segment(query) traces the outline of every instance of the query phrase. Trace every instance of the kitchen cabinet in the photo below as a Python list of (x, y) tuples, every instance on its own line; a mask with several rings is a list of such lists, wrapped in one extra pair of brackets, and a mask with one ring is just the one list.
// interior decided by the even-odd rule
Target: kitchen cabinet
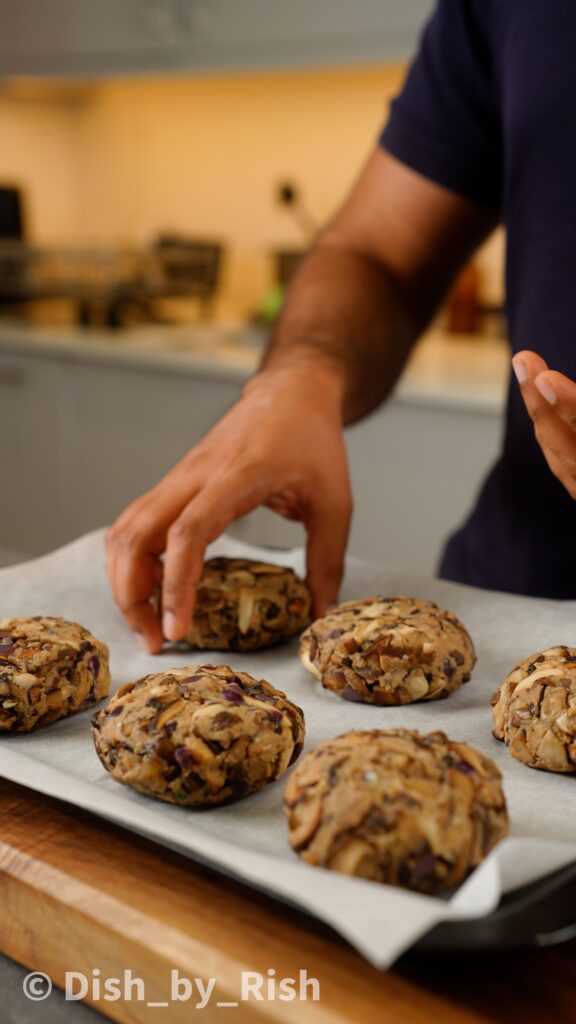
[[(176, 356), (122, 358), (121, 342), (109, 343), (104, 356), (90, 354), (88, 343), (79, 342), (48, 354), (45, 346), (0, 346), (0, 435), (3, 439), (2, 474), (4, 499), (0, 516), (0, 560), (41, 554), (85, 532), (111, 522), (126, 504), (154, 485), (233, 403), (248, 371), (196, 365)], [(500, 447), (501, 410), (398, 395), (379, 411), (346, 432), (355, 502), (349, 553), (408, 570), (433, 572), (443, 538), (467, 514), (481, 480)], [(297, 546), (305, 540), (302, 528), (262, 509), (234, 524), (230, 531), (240, 539), (272, 548)]]
[(0, 558), (6, 561), (45, 551), (68, 540), (72, 524), (67, 523), (66, 496), (74, 482), (68, 478), (67, 421), (68, 415), (65, 405), (65, 380), (60, 365), (49, 359), (33, 359), (0, 352), (0, 493)]
[(0, 0), (0, 75), (22, 74), (92, 76), (129, 73), (266, 68), (404, 59), (412, 52), (418, 32), (433, 5), (432, 0), (309, 0), (189, 0), (62, 0), (18, 0)]
[(484, 476), (498, 455), (502, 425), (500, 416), (481, 410), (435, 406), (394, 399), (372, 417), (346, 432), (353, 487), (357, 500), (350, 542), (351, 553), (392, 566), (423, 573), (435, 573), (439, 553), (446, 536), (461, 523), (471, 509)]
[(75, 440), (75, 450), (68, 476), (74, 475), (75, 484), (70, 494), (71, 510), (76, 526), (75, 534), (98, 527), (115, 519), (123, 507), (156, 484), (225, 411), (237, 397), (240, 385), (236, 381), (177, 373), (165, 372), (137, 366), (123, 367), (76, 362), (68, 367), (66, 386), (70, 396), (69, 414)]

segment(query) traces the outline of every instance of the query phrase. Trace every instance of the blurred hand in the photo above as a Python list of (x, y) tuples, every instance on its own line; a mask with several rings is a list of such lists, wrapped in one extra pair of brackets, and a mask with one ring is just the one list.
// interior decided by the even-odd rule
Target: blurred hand
[[(108, 572), (116, 602), (133, 629), (140, 634), (144, 647), (153, 654), (161, 650), (164, 638), (181, 640), (192, 617), (197, 587), (202, 571), (206, 546), (218, 537), (232, 521), (263, 504), (284, 516), (302, 522), (307, 531), (307, 570), (315, 617), (324, 613), (328, 604), (336, 600), (341, 580), (352, 507), (346, 455), (342, 434), (339, 387), (334, 375), (311, 368), (266, 370), (249, 382), (240, 400), (192, 450), (153, 489), (127, 507), (107, 533)], [(163, 579), (163, 619), (162, 629), (150, 599)]]
[(523, 351), (514, 356), (513, 367), (518, 380), (526, 407), (534, 423), (535, 435), (552, 472), (564, 486), (572, 498), (576, 499), (576, 383), (559, 372), (551, 371), (541, 357), (530, 351)]

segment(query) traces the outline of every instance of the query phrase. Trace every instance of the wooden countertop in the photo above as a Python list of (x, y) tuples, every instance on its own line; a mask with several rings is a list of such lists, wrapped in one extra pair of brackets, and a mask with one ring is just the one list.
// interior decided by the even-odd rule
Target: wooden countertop
[[(217, 979), (211, 999), (199, 1019), (206, 1022), (312, 1024), (444, 1024), (524, 1024), (529, 1020), (554, 1020), (555, 1024), (574, 1022), (573, 976), (576, 969), (576, 940), (550, 950), (488, 956), (408, 955), (389, 973), (376, 972), (329, 929), (305, 915), (199, 865), (72, 807), (3, 781), (0, 785), (0, 950), (33, 970), (45, 972), (60, 986), (66, 971), (80, 971), (91, 980), (97, 967), (102, 978), (121, 977), (125, 969), (144, 980), (146, 1001), (87, 1001), (112, 1020), (146, 1024), (190, 1022), (194, 1004), (173, 1001), (167, 1009), (146, 1004), (169, 999), (170, 971), (177, 968), (181, 976)], [(278, 977), (297, 976), (301, 969), (320, 982), (319, 1002), (241, 1002), (237, 1008), (216, 1006), (217, 1002), (237, 1000), (241, 971), (258, 972), (266, 977), (271, 968)]]

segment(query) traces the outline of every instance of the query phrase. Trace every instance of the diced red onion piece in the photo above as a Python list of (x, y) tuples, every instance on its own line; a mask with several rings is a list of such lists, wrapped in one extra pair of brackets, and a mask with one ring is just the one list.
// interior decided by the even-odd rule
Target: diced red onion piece
[(177, 762), (184, 771), (187, 771), (193, 768), (195, 762), (188, 749), (184, 746), (178, 746), (174, 752), (174, 756)]
[(348, 678), (345, 672), (339, 669), (335, 669), (330, 673), (331, 680), (337, 683), (347, 684)]
[(414, 869), (413, 875), (414, 881), (419, 881), (428, 875), (432, 873), (436, 865), (437, 859), (433, 853), (429, 852), (419, 856)]
[(222, 696), (228, 701), (237, 704), (244, 703), (244, 696), (241, 690), (234, 684), (231, 684), (222, 689)]
[(277, 699), (274, 695), (263, 692), (256, 692), (250, 695), (253, 696), (259, 701), (266, 703), (272, 704), (276, 704)]
[(352, 702), (363, 702), (362, 696), (350, 686), (345, 686), (341, 692), (341, 696), (345, 699)]

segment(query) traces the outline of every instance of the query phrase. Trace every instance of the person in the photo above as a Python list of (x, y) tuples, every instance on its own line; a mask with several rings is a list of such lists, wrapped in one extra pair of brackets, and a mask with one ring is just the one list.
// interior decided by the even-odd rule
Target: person
[[(337, 599), (353, 504), (341, 429), (379, 406), (392, 390), (412, 348), (436, 312), (457, 273), (501, 220), (507, 231), (506, 281), (509, 334), (516, 379), (511, 375), (501, 456), (484, 483), (468, 520), (449, 538), (438, 569), (442, 577), (486, 588), (558, 598), (576, 598), (576, 386), (576, 276), (576, 136), (576, 74), (573, 52), (576, 33), (576, 5), (566, 0), (439, 0), (387, 125), (345, 203), (317, 239), (295, 279), (259, 372), (247, 383), (238, 402), (156, 487), (127, 507), (107, 536), (109, 574), (116, 602), (149, 651), (159, 651), (164, 638), (181, 639), (191, 615), (206, 546), (234, 520), (260, 504), (303, 523), (307, 532), (307, 571), (316, 616)], [(164, 613), (161, 625), (149, 600), (163, 572)]]

